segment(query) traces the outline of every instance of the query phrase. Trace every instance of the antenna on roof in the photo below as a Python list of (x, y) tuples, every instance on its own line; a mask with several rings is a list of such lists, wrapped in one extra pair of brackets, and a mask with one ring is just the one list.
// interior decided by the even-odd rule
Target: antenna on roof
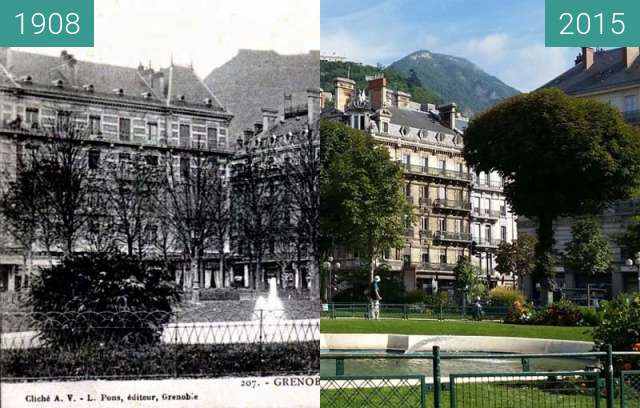
[(193, 58), (191, 58), (190, 63), (190, 68), (193, 72), (194, 67), (193, 66)]
[(171, 52), (170, 62), (170, 66), (173, 66), (174, 64), (173, 52), (172, 54)]

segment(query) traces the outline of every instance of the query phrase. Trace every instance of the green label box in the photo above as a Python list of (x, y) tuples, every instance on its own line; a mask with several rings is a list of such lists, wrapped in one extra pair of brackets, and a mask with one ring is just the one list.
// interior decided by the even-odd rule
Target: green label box
[(0, 0), (0, 46), (5, 47), (94, 47), (94, 0)]
[(640, 42), (640, 0), (545, 0), (545, 46), (550, 47), (611, 47), (638, 46)]

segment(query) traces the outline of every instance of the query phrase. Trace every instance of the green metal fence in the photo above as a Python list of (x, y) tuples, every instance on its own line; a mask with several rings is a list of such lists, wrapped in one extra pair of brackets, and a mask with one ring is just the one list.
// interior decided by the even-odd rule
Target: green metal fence
[(424, 376), (350, 376), (322, 377), (321, 407), (330, 408), (349, 408), (353, 407), (384, 408), (390, 407), (397, 408), (421, 408), (426, 406), (427, 390)]
[[(327, 377), (321, 375), (321, 407), (335, 408), (350, 407), (375, 407), (494, 408), (566, 408), (601, 407), (640, 408), (640, 371), (627, 371), (614, 374), (613, 363), (615, 357), (640, 358), (640, 352), (613, 352), (610, 346), (603, 352), (521, 354), (492, 354), (442, 353), (436, 345), (430, 354), (410, 354), (348, 353), (329, 352), (321, 354), (321, 360), (336, 360), (335, 376)], [(426, 359), (432, 362), (432, 372), (412, 376), (380, 375), (373, 377), (353, 377), (351, 373), (345, 372), (345, 360), (358, 360), (380, 359), (399, 360)], [(446, 377), (441, 374), (442, 367), (447, 368), (447, 361), (471, 359), (515, 359), (522, 363), (523, 372), (484, 372), (454, 373)], [(549, 358), (591, 359), (599, 363), (583, 370), (561, 371), (529, 371), (533, 360)]]
[[(437, 305), (415, 304), (389, 304), (381, 303), (379, 308), (380, 313), (379, 317), (383, 319), (418, 319), (451, 320), (470, 319), (474, 317), (474, 312), (472, 304), (465, 307), (454, 305)], [(366, 303), (332, 303), (330, 304), (324, 304), (321, 313), (321, 318), (336, 319), (346, 318), (355, 319), (368, 319), (370, 316), (370, 305)], [(484, 306), (482, 319), (491, 320), (503, 320), (506, 316), (508, 312), (508, 308), (500, 306)]]
[(620, 394), (621, 408), (636, 408), (640, 407), (640, 371), (622, 371), (620, 378)]
[(599, 374), (595, 372), (535, 372), (533, 373), (514, 373), (504, 374), (494, 373), (454, 374), (450, 375), (450, 386), (449, 399), (451, 408), (509, 408), (513, 407), (524, 408), (590, 408), (594, 407), (599, 408), (601, 404), (601, 394)]

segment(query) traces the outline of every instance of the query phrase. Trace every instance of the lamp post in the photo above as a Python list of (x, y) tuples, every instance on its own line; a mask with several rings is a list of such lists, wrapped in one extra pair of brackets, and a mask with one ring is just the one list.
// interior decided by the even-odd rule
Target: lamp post
[(640, 294), (640, 252), (638, 252), (634, 255), (636, 259), (628, 259), (624, 262), (627, 266), (631, 266), (636, 265), (638, 269), (638, 291)]
[(341, 268), (339, 261), (334, 263), (334, 259), (331, 255), (326, 262), (325, 261), (323, 265), (328, 272), (329, 272), (329, 276), (328, 283), (326, 287), (326, 295), (327, 303), (331, 303), (332, 298), (333, 280), (333, 273)]

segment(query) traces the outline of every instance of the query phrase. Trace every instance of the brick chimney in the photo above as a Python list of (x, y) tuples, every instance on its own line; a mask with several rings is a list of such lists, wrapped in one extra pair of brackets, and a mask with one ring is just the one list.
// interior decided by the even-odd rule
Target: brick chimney
[(590, 47), (583, 47), (582, 50), (582, 61), (584, 65), (584, 69), (587, 70), (593, 65), (594, 61), (594, 49)]
[(385, 103), (386, 93), (387, 79), (383, 76), (368, 79), (368, 84), (369, 94), (371, 106), (374, 110), (382, 109)]
[(262, 124), (262, 128), (265, 132), (266, 131), (275, 125), (278, 118), (278, 110), (272, 109), (263, 108), (262, 111), (262, 115), (263, 119)]
[(437, 107), (441, 119), (444, 125), (451, 129), (455, 129), (456, 119), (456, 113), (457, 105), (454, 103), (448, 103), (450, 104), (442, 105)]
[(625, 65), (626, 68), (629, 68), (635, 61), (640, 54), (640, 48), (638, 47), (624, 47), (622, 50), (623, 57), (623, 61)]
[(345, 78), (337, 77), (335, 80), (335, 101), (334, 105), (337, 110), (344, 112), (346, 109), (353, 95), (355, 88), (355, 81)]
[(307, 90), (308, 119), (309, 125), (319, 118), (320, 113), (321, 109), (321, 89), (317, 88), (311, 88)]

